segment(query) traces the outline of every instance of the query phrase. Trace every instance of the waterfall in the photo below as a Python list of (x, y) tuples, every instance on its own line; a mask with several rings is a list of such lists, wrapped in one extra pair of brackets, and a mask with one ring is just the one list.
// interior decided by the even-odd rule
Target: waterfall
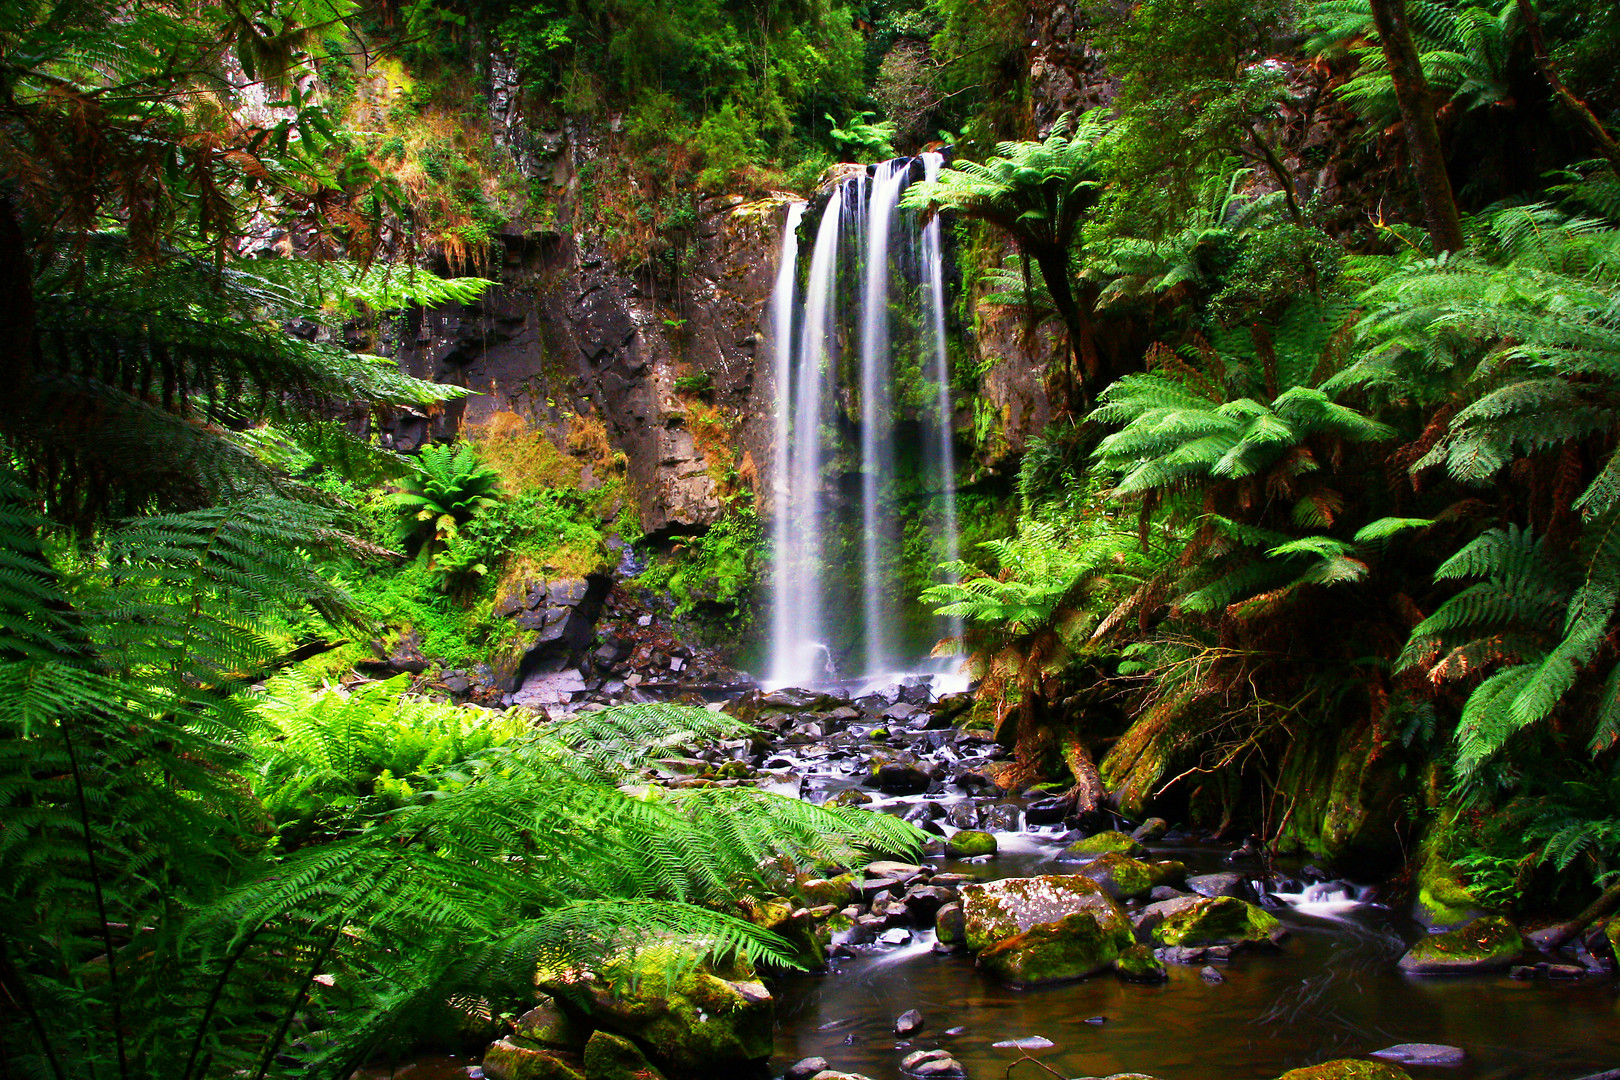
[(882, 673), (927, 651), (915, 639), (960, 630), (932, 619), (897, 589), (902, 526), (938, 522), (935, 554), (951, 561), (959, 557), (945, 327), (946, 271), (939, 221), (920, 227), (917, 215), (898, 210), (902, 189), (918, 175), (937, 177), (944, 155), (928, 154), (919, 159), (896, 159), (841, 182), (829, 196), (817, 222), (807, 270), (802, 272), (798, 230), (808, 211), (805, 203), (790, 206), (771, 306), (776, 404), (771, 539), (774, 554), (769, 683), (811, 685), (837, 677)]

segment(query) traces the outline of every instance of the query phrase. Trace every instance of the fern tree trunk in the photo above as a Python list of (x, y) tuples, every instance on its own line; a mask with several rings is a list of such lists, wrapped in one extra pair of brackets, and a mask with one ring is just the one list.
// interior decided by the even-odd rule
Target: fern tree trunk
[(1572, 114), (1616, 172), (1620, 175), (1620, 147), (1589, 107), (1566, 86), (1552, 62), (1543, 36), (1538, 12), (1532, 0), (1517, 0), (1517, 5), (1531, 43), (1536, 65), (1558, 99)]
[(1076, 295), (1069, 277), (1067, 251), (1041, 250), (1032, 254), (1046, 284), (1056, 310), (1064, 323), (1069, 341), (1069, 354), (1064, 389), (1066, 407), (1071, 415), (1078, 416), (1089, 409), (1089, 397), (1085, 388), (1086, 375), (1098, 367), (1095, 338), (1089, 312)]
[(1418, 190), (1429, 231), (1438, 251), (1459, 251), (1464, 245), (1459, 215), (1440, 140), (1432, 93), (1423, 72), (1421, 62), (1408, 24), (1405, 0), (1371, 0), (1371, 7), (1392, 78)]
[(27, 243), (10, 196), (0, 192), (0, 366), (0, 384), (15, 394), (27, 381), (33, 364), (35, 315), (32, 291), (32, 262)]

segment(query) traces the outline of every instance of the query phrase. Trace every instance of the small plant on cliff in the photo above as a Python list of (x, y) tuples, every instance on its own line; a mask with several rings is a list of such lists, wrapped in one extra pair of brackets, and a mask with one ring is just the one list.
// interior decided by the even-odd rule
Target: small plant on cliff
[(478, 451), (472, 443), (458, 445), (426, 446), (412, 465), (406, 489), (393, 495), (393, 500), (403, 513), (402, 531), (407, 542), (421, 543), (420, 553), (427, 560), (454, 535), (456, 529), (471, 520), (476, 512), (495, 503), (499, 487), (499, 474), (479, 460)]

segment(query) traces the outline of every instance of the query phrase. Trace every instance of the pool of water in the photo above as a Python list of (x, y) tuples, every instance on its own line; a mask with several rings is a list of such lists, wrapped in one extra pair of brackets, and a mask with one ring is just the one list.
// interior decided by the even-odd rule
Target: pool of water
[[(1519, 981), (1504, 976), (1423, 978), (1400, 975), (1394, 962), (1422, 931), (1404, 915), (1342, 895), (1275, 911), (1294, 934), (1280, 952), (1241, 955), (1218, 967), (1226, 982), (1207, 984), (1196, 967), (1170, 965), (1168, 984), (1126, 984), (1109, 974), (1070, 984), (1023, 991), (1008, 989), (977, 971), (970, 956), (934, 954), (926, 937), (908, 947), (872, 949), (835, 962), (828, 973), (790, 976), (777, 981), (778, 1023), (774, 1072), (805, 1056), (824, 1056), (833, 1067), (884, 1080), (900, 1080), (899, 1060), (916, 1049), (945, 1048), (962, 1063), (973, 1080), (1001, 1080), (1022, 1052), (992, 1043), (1038, 1035), (1055, 1045), (1028, 1052), (1052, 1072), (1026, 1062), (1013, 1068), (1009, 1076), (1099, 1076), (1135, 1070), (1172, 1080), (1264, 1080), (1295, 1067), (1337, 1057), (1359, 1056), (1401, 1042), (1435, 1042), (1463, 1047), (1470, 1057), (1458, 1069), (1407, 1067), (1415, 1078), (1449, 1076), (1462, 1080), (1569, 1080), (1620, 1065), (1620, 1026), (1614, 981), (1604, 976), (1573, 982)], [(985, 879), (1064, 871), (1048, 861), (1059, 845), (1055, 837), (1022, 832), (1002, 835), (1006, 857), (950, 866)], [(1184, 859), (1196, 872), (1227, 868), (1217, 851), (1166, 847), (1154, 855)], [(927, 1027), (907, 1042), (892, 1034), (894, 1018), (913, 1007), (922, 1013)]]

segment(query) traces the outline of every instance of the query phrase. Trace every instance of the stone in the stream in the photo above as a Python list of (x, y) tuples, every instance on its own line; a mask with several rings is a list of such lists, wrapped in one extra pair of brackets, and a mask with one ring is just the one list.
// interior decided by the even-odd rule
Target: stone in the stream
[(1251, 902), (1257, 899), (1256, 895), (1246, 876), (1235, 872), (1217, 873), (1187, 876), (1186, 887), (1188, 891), (1204, 897), (1233, 897)]
[(874, 799), (871, 795), (854, 788), (850, 788), (838, 793), (826, 801), (826, 805), (832, 807), (860, 806), (871, 803)]
[(1075, 842), (1063, 850), (1058, 857), (1060, 861), (1083, 861), (1109, 853), (1116, 853), (1139, 859), (1146, 857), (1149, 853), (1145, 847), (1124, 833), (1116, 831), (1105, 831)]
[(902, 883), (899, 879), (890, 877), (866, 878), (858, 886), (861, 898), (865, 903), (871, 903), (873, 899), (880, 895), (895, 891), (901, 887)]
[(898, 927), (887, 930), (880, 934), (878, 939), (885, 944), (897, 946), (908, 944), (912, 938), (911, 931)]
[(945, 817), (946, 822), (956, 829), (977, 829), (980, 823), (978, 810), (971, 801), (962, 801), (954, 804), (948, 808)]
[(1125, 917), (1115, 902), (1093, 880), (1077, 875), (1045, 875), (1028, 878), (1009, 878), (985, 884), (964, 884), (959, 891), (964, 914), (966, 939), (970, 950), (977, 951), (1043, 923), (1054, 922), (1069, 914), (1084, 911), (1095, 911), (1110, 924), (1116, 921), (1128, 927)]
[(1392, 1064), (1356, 1059), (1340, 1059), (1289, 1071), (1276, 1080), (1411, 1080), (1410, 1074)]
[(1417, 1043), (1407, 1043), (1393, 1046), (1370, 1053), (1370, 1057), (1399, 1064), (1452, 1067), (1462, 1065), (1468, 1056), (1462, 1048), (1441, 1044)]
[(1034, 801), (1025, 809), (1025, 818), (1029, 825), (1049, 825), (1062, 823), (1068, 808), (1066, 801), (1061, 796)]
[(939, 946), (954, 949), (966, 945), (965, 922), (962, 906), (958, 903), (951, 903), (943, 906), (936, 912), (935, 923), (936, 941)]
[(501, 1038), (486, 1048), (482, 1064), (484, 1076), (492, 1080), (585, 1080), (586, 1074), (576, 1062), (572, 1062), (560, 1052), (524, 1045), (514, 1037)]
[(997, 841), (995, 836), (989, 833), (975, 830), (962, 830), (946, 839), (946, 853), (951, 858), (969, 858), (995, 855), (997, 851)]
[[(726, 966), (702, 964), (671, 968), (669, 950), (681, 948), (673, 944), (645, 948), (630, 961), (631, 969), (607, 973), (616, 979), (589, 981), (571, 974), (546, 989), (558, 991), (565, 987), (586, 1006), (592, 1025), (632, 1039), (639, 1045), (653, 1048), (660, 1066), (675, 1074), (714, 1075), (744, 1072), (771, 1056), (776, 1004), (750, 966), (740, 960)], [(609, 989), (616, 981), (620, 991)]]
[(1168, 975), (1165, 965), (1153, 952), (1149, 946), (1137, 944), (1126, 949), (1114, 960), (1114, 971), (1119, 978), (1127, 982), (1154, 983), (1167, 981)]
[(807, 904), (814, 906), (830, 904), (842, 906), (856, 900), (859, 896), (852, 875), (845, 873), (829, 879), (815, 878), (803, 881), (799, 886), (799, 892)]
[(924, 1028), (924, 1019), (918, 1010), (912, 1009), (905, 1012), (895, 1019), (894, 1031), (897, 1036), (907, 1037)]
[(805, 1057), (789, 1067), (782, 1080), (809, 1080), (818, 1074), (828, 1070), (831, 1064), (823, 1057)]
[(933, 886), (913, 886), (901, 897), (901, 902), (913, 921), (920, 926), (926, 926), (933, 923), (936, 913), (944, 906), (952, 902), (954, 895), (949, 889)]
[(590, 1080), (665, 1080), (664, 1074), (655, 1068), (637, 1046), (629, 1040), (602, 1030), (593, 1033), (585, 1048), (583, 1058), (586, 1072)]
[(1005, 982), (1015, 986), (1028, 987), (1084, 978), (1109, 968), (1123, 949), (1131, 944), (1129, 924), (1123, 917), (1093, 908), (1072, 913), (1054, 922), (1042, 922), (1019, 934), (998, 941), (981, 951), (978, 958), (979, 965)]
[(762, 709), (786, 712), (797, 712), (820, 711), (832, 708), (842, 703), (830, 696), (819, 692), (797, 688), (783, 688), (764, 695), (758, 703)]
[(858, 1074), (829, 1069), (815, 1074), (810, 1080), (871, 1080), (863, 1074)]
[(865, 872), (867, 877), (885, 877), (898, 879), (903, 881), (911, 879), (922, 872), (922, 867), (916, 864), (889, 860), (877, 860), (866, 865)]
[(1200, 978), (1205, 982), (1213, 985), (1223, 983), (1227, 980), (1223, 974), (1212, 966), (1204, 966), (1199, 972)]
[(1154, 817), (1146, 820), (1130, 834), (1131, 838), (1141, 843), (1149, 843), (1162, 839), (1169, 830), (1169, 823), (1163, 818)]
[(873, 755), (869, 768), (869, 780), (885, 793), (898, 795), (917, 794), (927, 790), (931, 782), (931, 776), (925, 767), (908, 750), (891, 755), (883, 753)]
[(583, 1030), (547, 995), (540, 995), (539, 1003), (515, 1021), (513, 1036), (519, 1043), (543, 1047), (578, 1050), (583, 1047), (589, 1034), (589, 1030)]
[[(1276, 918), (1253, 904), (1232, 897), (1196, 898), (1170, 912), (1151, 931), (1152, 940), (1166, 946), (1194, 947), (1220, 945), (1251, 945), (1273, 943), (1280, 939), (1283, 927)], [(1178, 900), (1169, 903), (1180, 905)]]
[(1487, 916), (1475, 920), (1460, 929), (1428, 937), (1416, 943), (1400, 960), (1398, 966), (1401, 971), (1411, 974), (1479, 973), (1506, 970), (1515, 964), (1525, 947), (1516, 926), (1500, 916)]
[(1109, 895), (1117, 900), (1131, 899), (1147, 895), (1154, 887), (1182, 879), (1185, 873), (1185, 865), (1179, 862), (1165, 862), (1149, 863), (1116, 853), (1108, 853), (1093, 860), (1079, 869), (1077, 873), (1097, 881)]
[(980, 816), (980, 827), (986, 830), (1008, 832), (1021, 830), (1018, 806), (1001, 803), (982, 808)]
[(967, 1074), (962, 1065), (953, 1058), (948, 1055), (944, 1057), (931, 1059), (920, 1064), (910, 1071), (909, 1075), (926, 1080), (964, 1080)]

